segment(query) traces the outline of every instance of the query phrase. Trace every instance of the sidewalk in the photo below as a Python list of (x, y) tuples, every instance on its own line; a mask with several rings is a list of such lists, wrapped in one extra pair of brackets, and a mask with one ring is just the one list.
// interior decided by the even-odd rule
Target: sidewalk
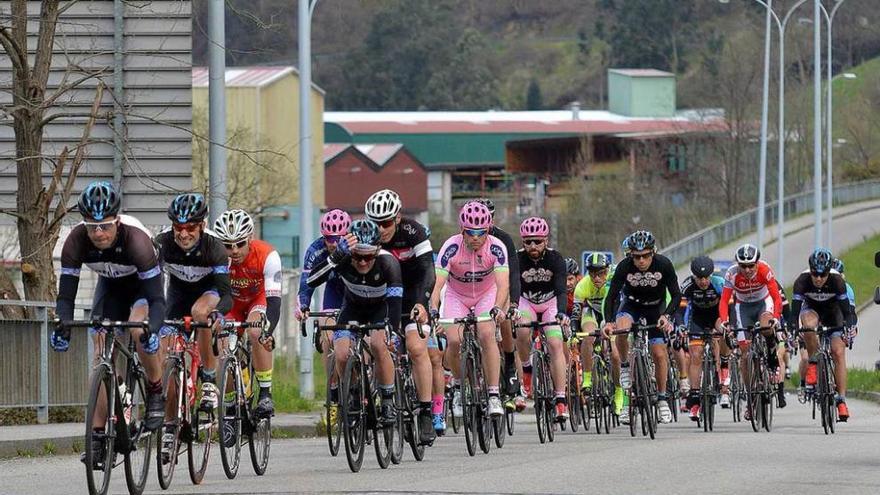
[[(0, 427), (0, 458), (30, 455), (63, 454), (81, 453), (85, 430), (84, 423), (57, 423), (55, 424), (10, 426)], [(284, 438), (295, 437), (311, 437), (317, 435), (317, 425), (320, 420), (320, 413), (281, 413), (272, 418), (272, 432)]]

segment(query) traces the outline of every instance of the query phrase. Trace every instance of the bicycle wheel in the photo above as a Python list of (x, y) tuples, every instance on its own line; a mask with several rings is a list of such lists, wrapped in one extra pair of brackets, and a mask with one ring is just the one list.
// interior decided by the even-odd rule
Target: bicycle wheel
[(700, 397), (700, 416), (704, 432), (708, 432), (712, 430), (712, 414), (714, 406), (714, 386), (712, 378), (712, 374), (714, 370), (714, 363), (704, 355), (701, 372)]
[[(180, 385), (184, 382), (184, 374), (183, 363), (173, 358), (166, 361), (166, 367), (163, 378), (163, 395), (167, 403), (172, 403), (177, 416), (170, 421), (166, 421), (164, 426), (157, 438), (156, 447), (157, 474), (160, 487), (165, 490), (170, 486), (176, 465), (179, 448), (183, 416), (186, 405), (186, 389)], [(164, 441), (164, 436), (170, 432), (173, 436), (173, 441), (163, 453)]]
[(343, 433), (347, 461), (350, 468), (353, 472), (358, 472), (362, 464), (366, 437), (366, 413), (365, 406), (367, 402), (363, 363), (358, 355), (348, 358), (341, 382), (340, 393), (340, 398)]
[(500, 449), (504, 446), (505, 440), (507, 435), (505, 430), (506, 416), (500, 416), (496, 418), (492, 418), (491, 422), (492, 426), (492, 435), (494, 439), (496, 447)]
[(681, 395), (680, 390), (680, 383), (679, 372), (673, 355), (668, 355), (668, 361), (669, 365), (667, 373), (667, 402), (672, 414), (672, 418), (673, 422), (678, 422), (678, 418), (680, 405), (680, 399)]
[[(114, 411), (115, 401), (115, 376), (106, 365), (99, 365), (95, 369), (91, 380), (89, 398), (85, 420), (86, 429), (85, 436), (85, 457), (86, 477), (89, 493), (104, 495), (108, 491), (111, 473), (115, 462), (114, 440), (115, 436), (113, 416), (109, 411)], [(108, 413), (102, 431), (95, 431), (92, 426), (98, 408), (104, 408)], [(98, 443), (102, 444), (101, 452), (95, 452), (92, 447)], [(92, 469), (95, 464), (99, 465), (102, 469)], [(104, 454), (98, 458), (100, 453)]]
[(507, 435), (513, 436), (515, 429), (515, 420), (516, 414), (515, 410), (512, 410), (505, 408), (505, 421), (506, 425)]
[(828, 376), (827, 363), (824, 354), (820, 352), (817, 359), (817, 382), (816, 386), (821, 418), (821, 424), (826, 435), (833, 433), (833, 428), (831, 425), (831, 413), (829, 404), (833, 402), (833, 397), (828, 388)]
[(479, 419), (477, 410), (479, 406), (475, 387), (476, 383), (476, 377), (472, 375), (474, 369), (472, 356), (468, 353), (462, 361), (461, 375), (463, 379), (461, 386), (461, 394), (463, 414), (463, 426), (467, 449), (469, 456), (474, 456), (476, 451), (478, 423)]
[(548, 407), (547, 392), (544, 388), (545, 382), (543, 375), (545, 370), (541, 364), (541, 356), (537, 353), (533, 353), (531, 362), (533, 363), (532, 381), (533, 383), (532, 389), (534, 398), (534, 404), (539, 441), (543, 445), (547, 440), (549, 425), (545, 422), (546, 416), (545, 411)]
[[(421, 433), (419, 421), (419, 417), (415, 410), (415, 402), (418, 398), (412, 376), (406, 378), (406, 386), (404, 390), (403, 398), (404, 402), (402, 406), (406, 412), (407, 418), (406, 423), (399, 415), (399, 419), (402, 431), (406, 427), (408, 436), (407, 440), (411, 448), (412, 453), (416, 461), (423, 461), (425, 450), (425, 446), (420, 444)], [(402, 455), (402, 447), (403, 437), (399, 438), (401, 453)]]
[(567, 385), (566, 390), (566, 399), (569, 406), (569, 421), (572, 433), (577, 432), (581, 422), (580, 395), (577, 380), (577, 366), (573, 363), (568, 369), (568, 376), (566, 381)]
[(832, 434), (835, 433), (836, 424), (838, 417), (837, 412), (835, 395), (836, 391), (835, 372), (834, 362), (828, 357), (826, 355), (827, 371), (828, 380), (827, 383), (827, 387), (829, 392), (828, 396), (828, 400), (830, 429)]
[[(326, 386), (325, 413), (326, 435), (330, 454), (334, 457), (338, 455), (341, 440), (342, 430), (338, 404), (331, 403), (331, 388), (333, 376), (332, 369), (327, 374)], [(334, 363), (335, 358), (331, 353), (329, 362)], [(336, 414), (330, 414), (335, 408)], [(337, 396), (339, 390), (337, 383)]]
[[(190, 431), (187, 437), (187, 453), (190, 478), (193, 484), (200, 484), (204, 477), (207, 465), (214, 433), (216, 429), (215, 424), (214, 413), (200, 410), (199, 405), (200, 398), (199, 397), (191, 407)], [(201, 390), (201, 383), (198, 383), (196, 390)]]
[(484, 377), (482, 373), (482, 368), (479, 359), (474, 359), (474, 367), (473, 375), (477, 378), (475, 390), (478, 401), (477, 406), (478, 420), (477, 424), (478, 428), (478, 442), (484, 454), (488, 454), (491, 448), (491, 437), (493, 432), (492, 423), (492, 418), (488, 412), (488, 392)]
[(461, 426), (462, 421), (461, 418), (457, 418), (453, 413), (452, 407), (454, 391), (454, 387), (450, 387), (447, 391), (444, 401), (444, 413), (447, 420), (447, 424), (451, 425), (454, 434), (458, 434)]
[[(132, 390), (131, 421), (117, 423), (122, 424), (127, 423), (130, 440), (130, 449), (124, 457), (126, 484), (131, 495), (141, 495), (146, 483), (149, 471), (154, 432), (147, 431), (145, 427), (146, 411), (146, 377), (143, 369), (138, 364), (128, 363), (128, 376), (134, 378), (130, 382), (129, 390)], [(121, 403), (116, 408), (121, 410)]]
[(394, 464), (398, 464), (402, 461), (404, 440), (409, 441), (409, 435), (412, 435), (411, 430), (406, 423), (405, 412), (408, 410), (403, 383), (401, 376), (401, 369), (395, 364), (395, 378), (394, 399), (395, 409), (397, 412), (397, 418), (393, 427), (392, 435), (391, 462)]
[[(237, 359), (231, 356), (223, 359), (220, 364), (218, 378), (218, 386), (220, 398), (218, 409), (218, 429), (220, 433), (220, 440), (219, 445), (224, 472), (228, 479), (234, 479), (237, 475), (240, 463), (242, 427), (242, 406), (244, 405), (242, 377)], [(227, 393), (231, 397), (230, 401)]]
[(642, 358), (637, 360), (637, 372), (640, 376), (638, 380), (640, 389), (639, 394), (641, 396), (640, 407), (643, 418), (642, 420), (643, 436), (645, 428), (652, 441), (655, 437), (656, 426), (653, 401), (653, 394), (650, 389), (648, 372), (648, 368), (645, 362), (646, 356), (642, 356)]
[(761, 396), (762, 388), (760, 384), (761, 376), (761, 368), (759, 358), (753, 355), (748, 361), (749, 381), (746, 389), (747, 407), (751, 414), (750, 419), (751, 426), (754, 432), (758, 432), (762, 425), (760, 416), (761, 410)]
[(739, 373), (739, 361), (738, 356), (732, 354), (730, 358), (728, 367), (730, 379), (730, 383), (728, 390), (731, 411), (734, 423), (742, 421), (742, 386), (741, 377)]

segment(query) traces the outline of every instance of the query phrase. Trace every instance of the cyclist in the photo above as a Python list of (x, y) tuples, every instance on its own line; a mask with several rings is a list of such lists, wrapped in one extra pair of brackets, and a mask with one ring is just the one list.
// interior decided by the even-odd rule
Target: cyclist
[[(666, 390), (668, 369), (668, 354), (664, 335), (672, 330), (672, 316), (679, 307), (681, 296), (678, 280), (674, 267), (668, 258), (655, 252), (655, 237), (649, 231), (639, 230), (629, 235), (626, 245), (629, 255), (617, 265), (606, 299), (610, 303), (605, 305), (604, 314), (606, 335), (614, 328), (621, 330), (629, 330), (634, 322), (642, 318), (650, 324), (656, 323), (657, 327), (648, 332), (650, 350), (654, 360), (658, 395), (659, 420), (663, 423), (670, 423), (672, 416), (667, 400)], [(629, 355), (628, 335), (617, 335), (616, 344), (621, 357), (620, 386), (628, 390), (631, 386), (629, 362), (622, 357)], [(626, 423), (630, 420), (627, 408), (622, 408), (620, 421)]]
[[(820, 247), (809, 256), (809, 270), (801, 273), (795, 281), (793, 288), (793, 302), (790, 323), (794, 329), (799, 323), (802, 328), (816, 329), (820, 326), (852, 328), (855, 322), (847, 293), (846, 283), (841, 275), (833, 269), (834, 259), (830, 251)], [(844, 331), (837, 331), (831, 334), (831, 356), (835, 364), (834, 376), (837, 388), (835, 400), (840, 421), (847, 421), (849, 414), (846, 402), (847, 368), (846, 370)], [(819, 337), (814, 333), (804, 333), (803, 337), (810, 360), (806, 370), (806, 392), (811, 391), (815, 387), (817, 379), (817, 367), (815, 358), (819, 345)]]
[[(326, 259), (313, 267), (307, 282), (313, 288), (325, 283), (333, 271), (344, 282), (345, 290), (338, 321), (365, 324), (387, 323), (391, 332), (399, 333), (402, 312), (401, 308), (403, 293), (400, 264), (394, 256), (380, 248), (380, 229), (373, 221), (361, 219), (353, 221), (346, 236), (339, 240), (336, 248)], [(386, 330), (373, 330), (370, 336), (370, 345), (375, 363), (379, 392), (381, 396), (380, 423), (384, 426), (393, 425), (398, 415), (393, 405), (394, 383), (394, 371), (392, 359), (386, 341)], [(352, 334), (347, 330), (336, 330), (333, 336), (337, 375), (341, 377), (349, 356)]]
[[(460, 209), (459, 222), (462, 232), (449, 238), (441, 248), (436, 263), (436, 281), (430, 299), (432, 320), (442, 315), (437, 309), (441, 300), (441, 291), (446, 287), (441, 307), (443, 318), (464, 318), (472, 307), (477, 316), (491, 316), (495, 321), (477, 322), (477, 336), (481, 346), (483, 370), (489, 394), (489, 415), (500, 416), (503, 412), (499, 390), (500, 354), (496, 339), (495, 324), (500, 324), (505, 316), (501, 308), (509, 295), (508, 257), (503, 242), (488, 233), (492, 222), (490, 210), (481, 203), (471, 200)], [(447, 362), (453, 373), (453, 416), (462, 417), (460, 353), (462, 334), (461, 329), (445, 328), (448, 345), (446, 353)]]
[[(426, 227), (412, 219), (401, 216), (402, 203), (398, 194), (385, 188), (375, 193), (368, 198), (365, 204), (366, 217), (378, 226), (380, 238), (380, 246), (398, 260), (403, 284), (403, 296), (402, 305), (403, 317), (402, 326), (406, 349), (412, 364), (412, 371), (420, 406), (420, 430), (423, 444), (430, 444), (436, 437), (436, 430), (433, 425), (432, 408), (442, 403), (442, 396), (433, 394), (434, 376), (433, 364), (439, 364), (439, 359), (432, 363), (427, 348), (437, 346), (436, 340), (427, 338), (430, 332), (427, 326), (428, 314), (426, 309), (430, 292), (434, 285), (433, 253), (430, 238), (430, 232)], [(423, 325), (425, 339), (419, 336), (417, 325)], [(415, 321), (409, 316), (416, 312)]]
[(501, 308), (507, 312), (508, 318), (501, 323), (501, 347), (503, 354), (505, 374), (503, 381), (508, 396), (512, 396), (514, 400), (506, 402), (505, 407), (521, 411), (526, 407), (525, 399), (522, 393), (517, 375), (517, 365), (515, 349), (515, 342), (513, 338), (512, 325), (518, 314), (518, 307), (520, 295), (519, 262), (518, 257), (513, 255), (517, 251), (512, 236), (494, 223), (495, 215), (495, 203), (485, 197), (475, 200), (486, 206), (489, 210), (493, 221), (489, 234), (500, 240), (504, 245), (509, 255), (508, 261), (509, 269), (509, 299)]
[(574, 303), (574, 292), (578, 283), (582, 278), (578, 262), (573, 258), (569, 257), (565, 258), (566, 270), (566, 287), (567, 295), (566, 314), (572, 314)]
[[(576, 332), (594, 333), (604, 322), (603, 308), (614, 270), (607, 257), (601, 253), (593, 252), (587, 258), (585, 264), (587, 275), (578, 282), (574, 294), (574, 305), (571, 318)], [(588, 337), (582, 340), (580, 352), (583, 369), (582, 389), (587, 392), (591, 389), (592, 385), (593, 346), (595, 345), (595, 337)], [(611, 350), (612, 378), (616, 384), (619, 379), (620, 357), (615, 346)], [(615, 414), (619, 415), (624, 401), (623, 388), (615, 387), (614, 403), (615, 407)]]
[[(566, 282), (567, 270), (565, 259), (555, 250), (548, 246), (550, 231), (548, 224), (543, 218), (531, 217), (524, 220), (520, 226), (520, 234), (524, 247), (518, 251), (522, 293), (518, 304), (524, 321), (555, 322), (559, 325), (550, 326), (545, 329), (546, 342), (551, 358), (550, 372), (554, 388), (556, 415), (557, 420), (567, 419), (569, 415), (565, 392), (565, 359), (563, 342), (569, 340), (563, 335), (563, 331), (567, 332), (570, 320), (566, 312), (567, 298)], [(531, 366), (529, 352), (531, 348), (531, 332), (523, 331), (517, 333), (517, 347), (523, 366), (523, 379), (527, 394), (531, 394)]]
[[(719, 308), (719, 313), (724, 327), (729, 328), (730, 303), (733, 299), (737, 325), (741, 328), (748, 328), (759, 322), (761, 327), (777, 327), (782, 307), (779, 286), (769, 265), (760, 258), (760, 250), (752, 244), (744, 244), (735, 251), (735, 263), (727, 270)], [(745, 384), (750, 379), (747, 364), (750, 341), (743, 331), (737, 333), (738, 344), (742, 350), (740, 370)], [(768, 339), (768, 366), (771, 372), (780, 366), (776, 348), (777, 338), (774, 332), (765, 330), (764, 334)], [(747, 406), (745, 417), (751, 419), (751, 412)]]
[[(307, 249), (304, 259), (298, 295), (294, 309), (294, 316), (299, 322), (308, 318), (314, 288), (309, 286), (307, 281), (312, 269), (318, 264), (324, 261), (337, 248), (337, 244), (348, 232), (352, 221), (348, 213), (338, 209), (332, 209), (322, 215), (320, 222), (321, 237), (315, 240)], [(320, 337), (320, 344), (323, 351), (322, 358), (326, 373), (333, 376), (330, 391), (330, 409), (326, 424), (334, 424), (338, 406), (338, 384), (335, 377), (335, 364), (329, 363), (329, 352), (332, 342), (332, 334), (324, 331)], [(344, 285), (341, 279), (331, 272), (326, 282), (322, 300), (322, 311), (339, 309), (344, 295)], [(322, 324), (333, 324), (332, 319), (328, 318)]]
[[(61, 270), (56, 306), (56, 315), (60, 321), (72, 320), (82, 265), (86, 265), (99, 275), (94, 292), (91, 317), (113, 320), (143, 321), (149, 319), (149, 329), (132, 329), (129, 337), (137, 340), (137, 351), (147, 375), (145, 426), (151, 432), (162, 426), (164, 415), (164, 403), (161, 380), (162, 369), (158, 351), (160, 342), (158, 335), (165, 313), (165, 303), (160, 269), (149, 231), (134, 217), (120, 214), (121, 198), (114, 185), (106, 181), (97, 181), (89, 184), (81, 193), (77, 206), (84, 220), (72, 229), (64, 243), (61, 254)], [(69, 348), (70, 329), (60, 324), (52, 331), (51, 344), (55, 351), (64, 352)], [(102, 431), (107, 414), (105, 401), (99, 400), (92, 428)], [(102, 353), (105, 336), (90, 328), (96, 356)], [(103, 456), (104, 441), (96, 440), (93, 446), (95, 469), (102, 469), (98, 462)]]
[[(263, 322), (262, 328), (250, 328), (248, 332), (252, 346), (254, 368), (259, 387), (258, 403), (254, 413), (259, 417), (271, 417), (274, 413), (274, 404), (271, 393), (272, 381), (274, 339), (272, 335), (280, 317), (282, 282), (282, 266), (279, 254), (269, 243), (253, 238), (254, 224), (249, 214), (240, 208), (223, 212), (215, 221), (213, 230), (222, 242), (230, 258), (230, 278), (234, 305), (225, 317), (238, 321)], [(233, 431), (221, 431), (225, 446), (234, 441)], [(225, 391), (224, 401), (232, 401), (235, 392)], [(231, 421), (224, 424), (232, 426)]]
[[(689, 334), (689, 350), (690, 360), (688, 376), (693, 379), (689, 383), (689, 390), (686, 403), (692, 421), (698, 421), (700, 412), (700, 395), (703, 349), (704, 342), (702, 335), (695, 335), (711, 329), (722, 331), (719, 307), (724, 281), (720, 276), (714, 275), (714, 261), (707, 256), (699, 256), (692, 260), (690, 266), (692, 275), (683, 281), (681, 290), (683, 298), (688, 301), (683, 321), (684, 327)], [(728, 363), (730, 351), (726, 344), (726, 339), (716, 339), (716, 362), (720, 362), (720, 375), (719, 380), (724, 388), (729, 385), (729, 372)], [(729, 395), (724, 391), (720, 401), (722, 407), (729, 407)]]

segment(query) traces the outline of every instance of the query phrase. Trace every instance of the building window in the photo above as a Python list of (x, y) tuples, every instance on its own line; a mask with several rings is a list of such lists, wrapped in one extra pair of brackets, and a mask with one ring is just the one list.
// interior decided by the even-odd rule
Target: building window
[(667, 152), (667, 168), (669, 172), (682, 172), (686, 170), (687, 154), (687, 149), (685, 145), (676, 143), (668, 145)]

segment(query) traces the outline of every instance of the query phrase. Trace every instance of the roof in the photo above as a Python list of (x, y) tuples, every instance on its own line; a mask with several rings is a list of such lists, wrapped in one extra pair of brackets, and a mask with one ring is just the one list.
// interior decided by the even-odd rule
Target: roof
[[(288, 75), (293, 75), (298, 78), (299, 74), (297, 70), (292, 66), (251, 66), (247, 67), (227, 67), (225, 74), (226, 87), (264, 87), (270, 85)], [(192, 87), (208, 87), (209, 77), (209, 71), (207, 67), (192, 67)], [(312, 88), (324, 94), (324, 90), (312, 82)]]
[(405, 147), (400, 143), (357, 144), (353, 145), (345, 143), (332, 143), (324, 145), (323, 154), (324, 163), (327, 164), (346, 151), (350, 148), (352, 148), (369, 160), (374, 167), (378, 170), (385, 165)]
[(623, 75), (631, 77), (675, 77), (672, 73), (655, 69), (609, 69), (609, 72)]

